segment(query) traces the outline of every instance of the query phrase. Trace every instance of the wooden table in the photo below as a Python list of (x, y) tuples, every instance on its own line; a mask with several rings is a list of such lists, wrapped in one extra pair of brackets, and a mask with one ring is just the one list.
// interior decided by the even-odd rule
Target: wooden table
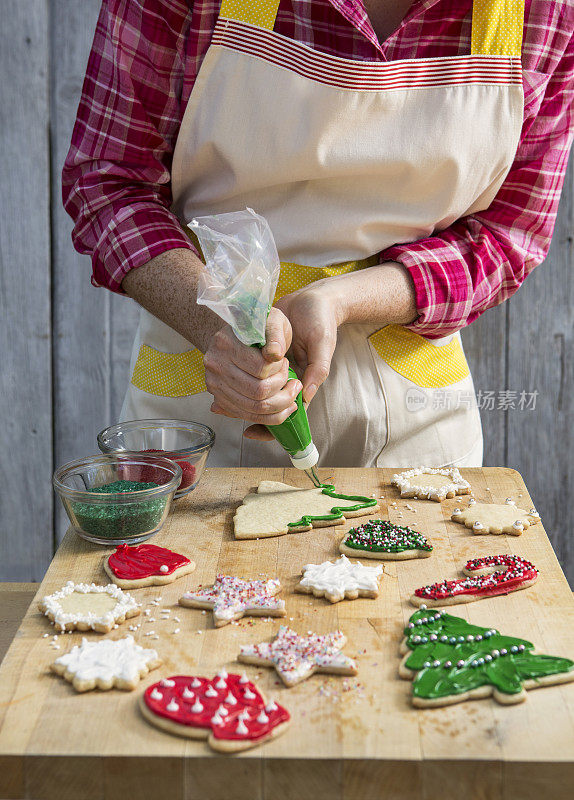
[[(156, 596), (180, 618), (181, 634), (174, 634), (174, 622), (143, 623), (136, 636), (146, 647), (152, 642), (142, 635), (153, 628), (161, 638), (153, 643), (165, 663), (134, 691), (76, 694), (64, 680), (48, 673), (48, 663), (82, 638), (77, 633), (60, 636), (61, 650), (54, 652), (42, 634), (53, 630), (34, 606), (28, 612), (0, 670), (0, 797), (70, 800), (129, 800), (139, 797), (178, 800), (403, 800), (469, 798), (516, 800), (572, 798), (574, 783), (574, 684), (529, 691), (526, 703), (503, 708), (490, 698), (441, 709), (417, 710), (410, 705), (410, 682), (398, 679), (398, 647), (404, 625), (414, 610), (406, 600), (417, 586), (456, 575), (466, 558), (508, 552), (531, 558), (541, 572), (537, 584), (526, 591), (456, 607), (453, 612), (473, 622), (532, 640), (545, 653), (574, 657), (574, 600), (541, 524), (516, 537), (478, 536), (450, 521), (450, 512), (461, 500), (433, 501), (400, 500), (388, 483), (393, 470), (335, 469), (335, 484), (342, 491), (382, 495), (380, 516), (418, 528), (432, 539), (436, 549), (430, 559), (386, 563), (379, 599), (336, 603), (293, 593), (301, 565), (337, 556), (337, 544), (351, 524), (257, 541), (235, 541), (232, 537), (232, 513), (246, 492), (264, 478), (305, 486), (306, 477), (293, 470), (210, 469), (193, 495), (179, 502), (155, 542), (188, 552), (199, 564), (195, 573), (167, 587), (136, 590), (135, 595), (146, 603)], [(290, 624), (300, 631), (342, 629), (348, 638), (347, 653), (359, 657), (359, 673), (355, 680), (317, 676), (290, 690), (282, 688), (271, 670), (247, 667), (250, 676), (259, 675), (259, 685), (291, 710), (294, 722), (287, 734), (268, 744), (235, 757), (216, 756), (205, 744), (165, 734), (142, 720), (135, 702), (143, 687), (163, 676), (179, 673), (213, 674), (217, 668), (242, 669), (235, 661), (240, 644), (265, 640), (277, 630), (278, 620), (247, 622), (215, 630), (209, 614), (174, 606), (185, 588), (212, 581), (217, 571), (252, 577), (264, 572), (282, 579)], [(109, 551), (87, 544), (69, 531), (42, 583), (41, 595), (57, 590), (67, 580), (105, 582), (101, 561)], [(533, 505), (519, 474), (509, 468), (463, 470), (478, 501), (501, 501), (510, 496), (527, 509)], [(111, 634), (115, 639), (127, 633), (126, 624)]]

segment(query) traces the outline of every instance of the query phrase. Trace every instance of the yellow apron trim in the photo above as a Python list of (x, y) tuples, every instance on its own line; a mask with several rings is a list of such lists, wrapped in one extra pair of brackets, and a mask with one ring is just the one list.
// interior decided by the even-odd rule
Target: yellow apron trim
[(371, 335), (369, 340), (377, 353), (392, 369), (418, 386), (429, 388), (441, 388), (458, 382), (469, 376), (469, 368), (459, 338), (455, 337), (448, 344), (441, 346), (434, 345), (418, 334), (399, 325), (389, 325)]
[(520, 58), (521, 54), (524, 20), (524, 0), (474, 0), (473, 4), (472, 19), (471, 54), (501, 55)]
[(131, 383), (139, 389), (151, 394), (172, 397), (181, 397), (195, 394), (206, 391), (204, 366), (202, 353), (196, 349), (175, 354), (161, 352), (143, 343), (140, 348), (132, 376)]
[(279, 4), (279, 0), (222, 0), (219, 17), (245, 22), (264, 29), (273, 30)]
[(296, 291), (316, 281), (329, 277), (338, 276), (372, 266), (379, 263), (379, 258), (376, 254), (368, 258), (357, 261), (344, 262), (326, 267), (314, 268), (290, 262), (281, 262), (281, 270), (274, 301), (286, 295)]

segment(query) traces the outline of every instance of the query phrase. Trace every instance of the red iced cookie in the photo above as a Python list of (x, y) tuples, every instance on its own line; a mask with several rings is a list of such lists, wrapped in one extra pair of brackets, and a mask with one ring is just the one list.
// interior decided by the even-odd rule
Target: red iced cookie
[(105, 560), (104, 568), (109, 577), (118, 585), (123, 588), (136, 588), (153, 585), (163, 585), (172, 582), (183, 575), (190, 573), (195, 569), (195, 563), (183, 555), (162, 547), (151, 544), (143, 544), (136, 546), (130, 546), (123, 544)]
[(144, 717), (153, 724), (171, 733), (190, 738), (206, 738), (213, 749), (231, 752), (247, 749), (255, 746), (283, 732), (290, 719), (289, 711), (274, 702), (267, 703), (258, 688), (246, 677), (221, 671), (212, 679), (190, 676), (173, 676), (162, 680), (148, 687), (141, 698), (140, 705)]

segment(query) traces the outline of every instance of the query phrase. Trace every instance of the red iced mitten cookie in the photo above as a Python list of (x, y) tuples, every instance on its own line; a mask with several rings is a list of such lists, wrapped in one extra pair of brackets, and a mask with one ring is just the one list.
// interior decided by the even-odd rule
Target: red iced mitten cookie
[(245, 677), (221, 671), (211, 680), (202, 677), (186, 676), (172, 676), (148, 687), (140, 700), (140, 707), (145, 718), (153, 724), (173, 734), (190, 738), (206, 739), (213, 749), (225, 752), (236, 752), (256, 746), (280, 734), (285, 730), (290, 719), (288, 711), (274, 702), (267, 703), (258, 688)]
[(123, 544), (104, 561), (104, 570), (113, 582), (122, 588), (137, 588), (154, 585), (164, 585), (172, 582), (195, 569), (196, 564), (185, 556), (165, 548), (150, 544), (143, 544), (136, 546), (130, 546)]

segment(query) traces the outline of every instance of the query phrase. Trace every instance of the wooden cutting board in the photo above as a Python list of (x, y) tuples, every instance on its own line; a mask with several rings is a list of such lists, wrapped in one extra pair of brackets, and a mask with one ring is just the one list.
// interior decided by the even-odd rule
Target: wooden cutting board
[[(52, 660), (82, 640), (78, 633), (59, 636), (60, 651), (54, 651), (43, 634), (54, 630), (32, 604), (0, 669), (0, 797), (69, 800), (130, 800), (134, 798), (182, 800), (401, 800), (465, 798), (561, 800), (572, 797), (574, 782), (574, 683), (532, 691), (524, 704), (503, 707), (490, 698), (440, 709), (416, 710), (410, 705), (411, 684), (398, 678), (399, 648), (403, 628), (414, 608), (407, 601), (415, 587), (445, 578), (455, 578), (467, 558), (512, 552), (532, 560), (541, 572), (537, 584), (525, 591), (455, 607), (452, 612), (474, 623), (534, 641), (541, 652), (574, 658), (574, 600), (543, 527), (539, 523), (519, 537), (477, 536), (449, 519), (459, 500), (433, 501), (403, 500), (389, 484), (393, 469), (337, 469), (330, 472), (339, 491), (383, 497), (378, 515), (419, 529), (432, 540), (436, 550), (429, 559), (386, 563), (379, 599), (336, 603), (292, 593), (302, 565), (337, 557), (339, 541), (352, 524), (255, 541), (234, 541), (231, 518), (244, 495), (264, 478), (306, 487), (306, 477), (292, 469), (209, 469), (195, 492), (177, 503), (165, 527), (152, 542), (188, 553), (198, 564), (196, 572), (166, 587), (135, 590), (134, 594), (144, 605), (161, 596), (160, 606), (151, 606), (155, 622), (144, 622), (134, 636), (145, 646), (155, 646), (165, 663), (133, 692), (110, 691), (76, 694), (68, 683), (47, 671)], [(283, 737), (236, 757), (217, 756), (203, 743), (170, 736), (144, 722), (136, 705), (143, 687), (165, 675), (192, 673), (210, 676), (219, 668), (242, 671), (235, 659), (241, 644), (269, 639), (281, 622), (243, 619), (240, 624), (214, 630), (210, 614), (177, 606), (179, 595), (199, 583), (211, 583), (217, 572), (253, 577), (263, 573), (281, 578), (288, 613), (286, 621), (301, 632), (342, 629), (349, 640), (345, 651), (359, 659), (359, 675), (346, 679), (318, 675), (292, 689), (283, 688), (272, 670), (246, 667), (265, 692), (290, 709), (294, 723)], [(60, 588), (66, 580), (107, 583), (101, 564), (110, 550), (87, 544), (69, 531), (43, 580), (37, 598)], [(527, 509), (533, 505), (520, 474), (507, 468), (462, 469), (478, 501), (503, 502), (508, 496)], [(161, 621), (159, 610), (168, 606), (181, 622)], [(117, 639), (129, 632), (126, 623), (109, 635)], [(154, 629), (159, 639), (143, 636)]]

